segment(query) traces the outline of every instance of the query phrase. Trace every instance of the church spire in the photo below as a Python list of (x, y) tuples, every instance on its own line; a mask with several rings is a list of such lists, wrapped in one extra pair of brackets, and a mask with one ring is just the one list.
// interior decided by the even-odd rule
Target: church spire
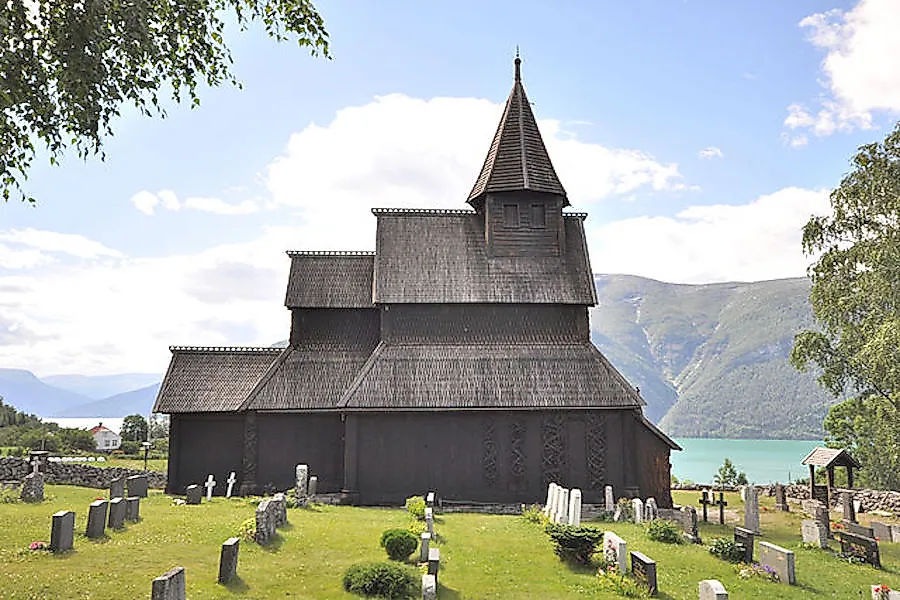
[(474, 208), (481, 208), (486, 194), (497, 192), (530, 191), (557, 195), (563, 197), (563, 206), (569, 205), (565, 191), (556, 174), (540, 134), (521, 80), (521, 60), (516, 50), (514, 84), (506, 103), (501, 119), (481, 171), (467, 200)]

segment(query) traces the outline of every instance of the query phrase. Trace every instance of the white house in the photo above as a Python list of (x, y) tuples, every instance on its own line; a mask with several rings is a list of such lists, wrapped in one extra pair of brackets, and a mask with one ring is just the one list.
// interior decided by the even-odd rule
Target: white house
[(114, 450), (119, 448), (121, 444), (121, 438), (117, 433), (104, 426), (103, 426), (102, 422), (95, 427), (90, 430), (90, 431), (94, 438), (97, 450), (106, 451)]

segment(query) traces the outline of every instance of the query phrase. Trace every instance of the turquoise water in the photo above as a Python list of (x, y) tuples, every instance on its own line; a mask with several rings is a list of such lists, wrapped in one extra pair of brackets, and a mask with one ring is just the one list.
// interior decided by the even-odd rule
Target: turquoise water
[(751, 440), (676, 438), (675, 440), (684, 450), (671, 452), (672, 474), (681, 480), (688, 479), (698, 483), (711, 483), (715, 474), (726, 458), (730, 458), (739, 472), (745, 472), (749, 481), (762, 484), (777, 482), (786, 483), (790, 480), (808, 476), (808, 468), (801, 465), (801, 461), (814, 447), (824, 444), (816, 441), (778, 440)]

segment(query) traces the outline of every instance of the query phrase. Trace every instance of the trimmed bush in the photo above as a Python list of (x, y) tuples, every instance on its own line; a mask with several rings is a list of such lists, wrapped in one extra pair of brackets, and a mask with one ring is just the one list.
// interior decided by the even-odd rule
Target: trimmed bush
[(418, 537), (407, 529), (398, 529), (386, 529), (381, 536), (380, 544), (386, 551), (389, 557), (393, 560), (405, 561), (418, 547)]
[(421, 593), (420, 584), (415, 572), (411, 569), (403, 567), (395, 563), (381, 562), (352, 565), (345, 573), (343, 579), (343, 587), (345, 591), (367, 597), (375, 597), (393, 599), (402, 599), (411, 598)]
[(405, 506), (411, 517), (420, 521), (425, 521), (425, 515), (426, 503), (424, 497), (420, 496), (413, 496), (406, 499), (406, 503)]
[(650, 522), (647, 528), (647, 535), (652, 540), (664, 543), (677, 544), (682, 543), (681, 529), (677, 524), (671, 521), (661, 519), (657, 519)]
[(582, 564), (589, 564), (593, 555), (603, 538), (603, 532), (597, 528), (586, 526), (573, 526), (550, 523), (545, 527), (545, 531), (550, 537), (554, 544), (554, 551), (562, 560)]

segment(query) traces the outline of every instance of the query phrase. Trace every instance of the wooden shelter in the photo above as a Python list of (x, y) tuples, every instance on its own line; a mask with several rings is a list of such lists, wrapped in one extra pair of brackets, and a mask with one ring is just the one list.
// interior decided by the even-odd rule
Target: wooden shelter
[(536, 502), (544, 499), (549, 481), (582, 489), (586, 502), (602, 502), (605, 484), (613, 485), (618, 496), (654, 496), (660, 506), (671, 506), (669, 452), (679, 447), (644, 417), (640, 395), (590, 341), (588, 308), (597, 302), (583, 225), (586, 214), (562, 212), (570, 203), (547, 153), (523, 87), (517, 57), (514, 83), (489, 151), (463, 210), (372, 209), (377, 222), (375, 253), (288, 251), (291, 262), (285, 304), (292, 316), (288, 348), (176, 348), (153, 410), (171, 415), (168, 491), (175, 494), (212, 473), (218, 478), (233, 470), (240, 474), (242, 494), (291, 487), (296, 463), (307, 463), (319, 479), (319, 491), (344, 493), (349, 501), (371, 504), (396, 503), (411, 495), (436, 488), (444, 499), (465, 502)]
[[(861, 468), (861, 464), (844, 449), (837, 449), (821, 447), (815, 447), (801, 462), (809, 467), (810, 479), (810, 488), (811, 498), (819, 500), (830, 507), (830, 493), (835, 486), (834, 482), (835, 467), (846, 467), (847, 481), (847, 488), (853, 488), (853, 468)], [(827, 486), (815, 485), (815, 471), (816, 467), (825, 467), (827, 476)]]

